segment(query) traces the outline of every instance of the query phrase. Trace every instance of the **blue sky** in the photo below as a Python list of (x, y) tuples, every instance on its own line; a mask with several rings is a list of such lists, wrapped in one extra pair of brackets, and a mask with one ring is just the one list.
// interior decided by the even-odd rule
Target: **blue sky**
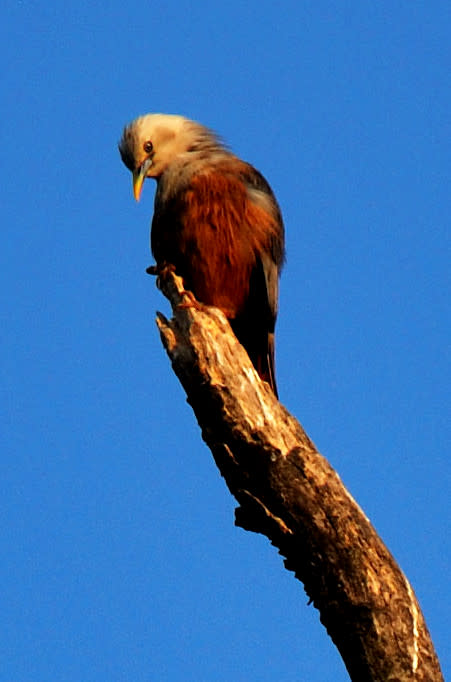
[(277, 371), (281, 400), (300, 421), (366, 512), (411, 581), (418, 596), (446, 674), (451, 675), (450, 622), (449, 304), (451, 5), (445, 2), (259, 2), (159, 3), (6, 1), (1, 17), (2, 113), (0, 129), (3, 224), (2, 234), (1, 443), (1, 680), (124, 681), (348, 680), (345, 668), (302, 589), (267, 539), (234, 528), (234, 502), (221, 479), (163, 351), (154, 322), (156, 309), (168, 312), (168, 305), (144, 271), (150, 263), (148, 236), (154, 188), (147, 182), (139, 205), (133, 201), (130, 174), (121, 163), (116, 145), (125, 122), (148, 111), (186, 114), (217, 130), (237, 153), (265, 173), (279, 199), (286, 225), (288, 258), (282, 277), (277, 342)]

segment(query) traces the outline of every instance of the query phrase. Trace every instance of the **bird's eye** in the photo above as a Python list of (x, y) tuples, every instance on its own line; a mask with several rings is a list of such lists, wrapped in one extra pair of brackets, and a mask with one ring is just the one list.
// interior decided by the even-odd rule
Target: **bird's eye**
[(145, 142), (144, 141), (143, 148), (146, 153), (151, 153), (153, 150), (153, 145), (151, 141), (150, 140)]

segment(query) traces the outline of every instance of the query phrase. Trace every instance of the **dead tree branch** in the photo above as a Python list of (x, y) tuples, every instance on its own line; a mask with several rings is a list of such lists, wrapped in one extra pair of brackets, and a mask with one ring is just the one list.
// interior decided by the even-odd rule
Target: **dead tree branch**
[(186, 296), (181, 279), (169, 273), (160, 281), (160, 287), (172, 304), (174, 317), (169, 321), (159, 313), (157, 322), (163, 343), (194, 411), (206, 442), (230, 490), (240, 504), (236, 512), (236, 524), (248, 530), (265, 534), (285, 558), (285, 566), (301, 580), (311, 601), (319, 611), (321, 621), (340, 652), (352, 680), (359, 682), (443, 681), (439, 663), (417, 600), (407, 579), (361, 509), (348, 492), (337, 474), (315, 447), (300, 425), (276, 399), (267, 385), (259, 379), (246, 353), (233, 334), (223, 314), (216, 309), (193, 306), (192, 299)]

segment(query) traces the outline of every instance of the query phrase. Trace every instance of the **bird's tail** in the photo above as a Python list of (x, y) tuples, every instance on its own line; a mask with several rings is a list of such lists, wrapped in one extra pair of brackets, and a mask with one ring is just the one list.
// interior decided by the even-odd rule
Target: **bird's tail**
[(269, 384), (275, 395), (278, 399), (278, 393), (275, 375), (275, 348), (274, 333), (268, 333), (267, 346), (266, 352), (259, 353), (256, 358), (251, 358), (258, 373), (261, 379), (265, 381)]

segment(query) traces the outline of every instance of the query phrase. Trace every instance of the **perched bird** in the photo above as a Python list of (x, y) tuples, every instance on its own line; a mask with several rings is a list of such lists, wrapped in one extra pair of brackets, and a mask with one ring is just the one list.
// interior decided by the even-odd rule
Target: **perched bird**
[(138, 118), (125, 127), (118, 147), (124, 164), (132, 171), (134, 196), (139, 201), (145, 177), (153, 178), (158, 181), (151, 230), (151, 249), (159, 269), (170, 264), (183, 279), (185, 288), (201, 303), (218, 307), (225, 313), (239, 341), (243, 345), (260, 377), (268, 382), (277, 396), (274, 366), (274, 333), (278, 302), (278, 278), (284, 259), (284, 228), (280, 210), (269, 184), (257, 170), (231, 153), (211, 130), (198, 123), (177, 115), (149, 114)]

